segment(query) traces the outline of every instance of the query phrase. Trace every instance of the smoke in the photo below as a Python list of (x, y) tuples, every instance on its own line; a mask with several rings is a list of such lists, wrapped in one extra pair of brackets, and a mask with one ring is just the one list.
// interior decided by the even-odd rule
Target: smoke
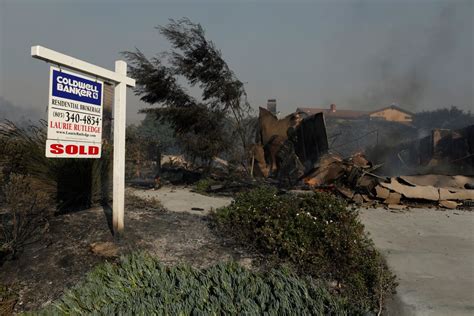
[(365, 89), (362, 93), (349, 98), (351, 107), (378, 107), (395, 103), (411, 111), (417, 111), (449, 106), (453, 105), (468, 108), (473, 105), (473, 96), (472, 85), (473, 81), (472, 36), (472, 12), (472, 3), (467, 5), (467, 9), (471, 9), (470, 18), (466, 18), (466, 6), (461, 6), (455, 3), (445, 5), (439, 8), (428, 25), (421, 27), (417, 25), (411, 29), (407, 26), (388, 35), (388, 44), (375, 54), (365, 65), (364, 69), (367, 82)]

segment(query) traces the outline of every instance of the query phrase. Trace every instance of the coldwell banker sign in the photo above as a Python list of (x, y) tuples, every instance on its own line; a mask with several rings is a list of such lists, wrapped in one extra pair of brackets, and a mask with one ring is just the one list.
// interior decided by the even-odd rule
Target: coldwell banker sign
[(48, 117), (48, 129), (46, 149), (46, 157), (71, 158), (100, 158), (101, 152), (102, 119), (103, 105), (103, 82), (83, 75), (60, 69), (55, 67), (50, 67), (50, 85)]

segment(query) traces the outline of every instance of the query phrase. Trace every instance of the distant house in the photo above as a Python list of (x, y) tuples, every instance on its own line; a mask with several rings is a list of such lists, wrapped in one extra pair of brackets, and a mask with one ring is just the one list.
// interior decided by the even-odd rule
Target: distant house
[(369, 112), (365, 111), (349, 110), (342, 109), (342, 110), (337, 109), (335, 104), (331, 104), (329, 108), (317, 108), (301, 107), (297, 108), (296, 112), (302, 112), (311, 115), (318, 113), (323, 113), (326, 118), (336, 119), (351, 120), (356, 120), (367, 119)]
[(343, 109), (341, 110), (337, 109), (335, 104), (331, 104), (329, 108), (321, 108), (299, 107), (296, 110), (296, 112), (302, 112), (311, 115), (318, 113), (323, 113), (327, 119), (352, 120), (379, 120), (403, 123), (411, 123), (413, 119), (414, 114), (399, 107), (394, 105), (370, 112), (368, 111), (349, 110)]
[(391, 106), (380, 109), (369, 113), (369, 120), (381, 120), (394, 122), (405, 123), (412, 123), (414, 114), (399, 107), (395, 105), (391, 105)]

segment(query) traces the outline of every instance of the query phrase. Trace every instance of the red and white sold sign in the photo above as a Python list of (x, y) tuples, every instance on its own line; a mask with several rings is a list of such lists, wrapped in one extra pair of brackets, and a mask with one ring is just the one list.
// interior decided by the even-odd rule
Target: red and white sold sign
[(66, 141), (47, 140), (46, 146), (47, 150), (46, 157), (69, 158), (100, 158), (101, 148), (100, 144), (88, 143), (82, 143)]
[(46, 157), (59, 158), (100, 158), (101, 154), (103, 98), (103, 82), (87, 76), (73, 72), (64, 70), (54, 67), (50, 67), (50, 84), (48, 114), (48, 128), (46, 150)]

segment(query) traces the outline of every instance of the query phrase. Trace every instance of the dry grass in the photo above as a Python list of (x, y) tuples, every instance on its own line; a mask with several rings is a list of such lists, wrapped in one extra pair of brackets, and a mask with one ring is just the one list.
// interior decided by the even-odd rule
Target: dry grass
[(16, 303), (18, 299), (18, 295), (14, 288), (10, 286), (0, 285), (0, 315), (13, 315), (14, 308)]
[(147, 199), (139, 197), (136, 195), (126, 190), (125, 195), (125, 208), (128, 210), (164, 210), (164, 209), (160, 201), (155, 198), (151, 198)]

